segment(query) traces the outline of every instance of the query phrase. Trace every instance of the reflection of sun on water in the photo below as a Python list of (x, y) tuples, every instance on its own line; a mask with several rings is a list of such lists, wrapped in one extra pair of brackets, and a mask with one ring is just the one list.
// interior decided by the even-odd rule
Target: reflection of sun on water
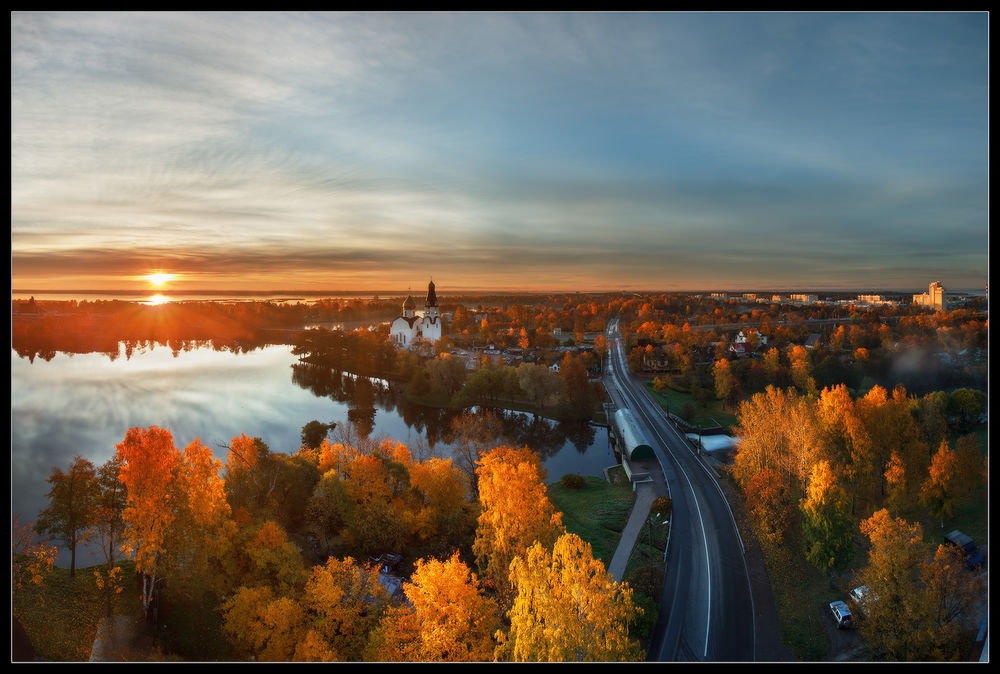
[(146, 299), (145, 303), (153, 306), (160, 305), (165, 303), (169, 303), (171, 300), (170, 298), (160, 294), (157, 294)]

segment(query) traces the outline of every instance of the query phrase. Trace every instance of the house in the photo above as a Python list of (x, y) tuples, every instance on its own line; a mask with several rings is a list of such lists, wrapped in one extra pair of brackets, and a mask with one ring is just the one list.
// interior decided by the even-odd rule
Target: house
[(820, 334), (812, 333), (806, 341), (804, 345), (807, 349), (814, 349), (818, 344), (821, 338)]

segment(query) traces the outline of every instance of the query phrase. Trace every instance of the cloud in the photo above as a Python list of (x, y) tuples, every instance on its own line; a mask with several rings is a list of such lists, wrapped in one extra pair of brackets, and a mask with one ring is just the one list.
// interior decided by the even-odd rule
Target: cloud
[[(13, 13), (11, 28), (11, 198), (12, 278), (51, 274), (131, 273), (156, 259), (207, 279), (210, 269), (235, 283), (241, 267), (257, 282), (351, 277), (419, 276), (436, 266), (485, 279), (601, 279), (656, 283), (713, 282), (706, 266), (805, 284), (820, 271), (838, 279), (856, 273), (868, 286), (911, 269), (918, 278), (953, 264), (957, 273), (986, 274), (985, 20), (979, 15), (516, 13), (449, 14), (343, 13)], [(932, 267), (913, 265), (928, 248), (937, 251)]]

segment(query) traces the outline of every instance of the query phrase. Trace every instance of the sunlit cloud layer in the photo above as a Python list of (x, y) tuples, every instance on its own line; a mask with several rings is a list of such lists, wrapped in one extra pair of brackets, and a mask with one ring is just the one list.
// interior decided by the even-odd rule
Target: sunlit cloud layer
[(175, 274), (174, 288), (347, 289), (418, 287), (432, 277), (444, 287), (516, 289), (917, 288), (937, 279), (954, 288), (981, 288), (987, 280), (988, 162), (988, 18), (987, 14), (409, 13), (12, 13), (11, 18), (11, 214), (13, 288), (138, 288), (154, 270)]

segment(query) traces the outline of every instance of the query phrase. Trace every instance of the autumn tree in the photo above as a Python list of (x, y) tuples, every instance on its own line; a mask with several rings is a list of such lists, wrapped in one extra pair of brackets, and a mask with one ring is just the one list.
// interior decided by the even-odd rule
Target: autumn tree
[(330, 556), (325, 564), (314, 566), (305, 587), (302, 603), (306, 611), (310, 630), (315, 633), (313, 639), (324, 646), (329, 655), (327, 659), (349, 661), (361, 660), (371, 634), (378, 624), (390, 602), (389, 593), (378, 579), (379, 569), (369, 564), (359, 565), (351, 556), (340, 560)]
[(958, 480), (960, 487), (959, 493), (960, 497), (971, 493), (982, 484), (988, 473), (985, 466), (983, 457), (980, 452), (978, 437), (974, 434), (967, 434), (958, 438), (956, 445), (956, 457)]
[(234, 437), (229, 445), (223, 474), (227, 498), (232, 509), (243, 507), (252, 512), (257, 512), (265, 507), (278, 483), (277, 469), (270, 460), (270, 449), (260, 438), (249, 437), (241, 433), (239, 437)]
[(795, 514), (793, 489), (788, 482), (788, 476), (770, 468), (765, 468), (750, 478), (744, 491), (748, 510), (763, 537), (774, 544), (781, 544)]
[(827, 447), (809, 401), (790, 389), (784, 390), (769, 386), (765, 390), (740, 403), (737, 414), (739, 425), (735, 433), (740, 439), (733, 469), (735, 477), (744, 489), (754, 475), (768, 468), (788, 477), (787, 484), (795, 489), (796, 494), (804, 492), (812, 464), (827, 456)]
[(123, 536), (124, 528), (123, 512), (127, 504), (127, 490), (119, 477), (121, 464), (118, 456), (113, 456), (97, 470), (93, 517), (93, 531), (105, 558), (105, 565), (103, 569), (95, 569), (94, 573), (98, 589), (104, 600), (106, 617), (110, 618), (113, 612), (113, 602), (122, 589), (122, 567), (115, 564), (119, 543)]
[(629, 637), (628, 626), (634, 619), (636, 609), (632, 601), (632, 590), (628, 585), (615, 582), (599, 559), (593, 559), (590, 545), (574, 534), (563, 534), (554, 544), (551, 552), (539, 542), (534, 543), (523, 556), (516, 556), (510, 566), (510, 575), (516, 594), (509, 613), (510, 629), (506, 635), (501, 633), (496, 655), (497, 660), (528, 661), (639, 661), (643, 654), (638, 643)]
[(222, 557), (232, 543), (235, 530), (221, 475), (222, 462), (215, 458), (212, 450), (196, 438), (183, 449), (177, 480), (177, 510), (168, 540), (171, 553), (171, 582), (172, 596), (183, 594), (198, 600), (207, 592), (222, 592), (229, 588), (222, 572)]
[(497, 591), (502, 598), (507, 598), (512, 590), (508, 575), (509, 564), (517, 556), (522, 555), (535, 542), (549, 547), (563, 531), (562, 516), (550, 502), (544, 480), (545, 474), (537, 453), (526, 447), (516, 449), (501, 445), (479, 458), (477, 471), (482, 512), (479, 517), (473, 549), (477, 563), (488, 585)]
[(426, 369), (432, 388), (440, 394), (449, 399), (460, 390), (466, 377), (466, 368), (464, 362), (447, 354), (442, 354), (425, 364)]
[(967, 573), (960, 553), (940, 546), (935, 550), (923, 540), (922, 526), (889, 516), (888, 510), (882, 509), (860, 524), (861, 531), (870, 541), (868, 564), (859, 571), (855, 582), (868, 586), (872, 598), (865, 605), (865, 618), (858, 623), (858, 630), (880, 658), (909, 661), (955, 659), (961, 656), (960, 648), (963, 641), (958, 635), (969, 629), (976, 619), (976, 606), (984, 597), (979, 575)]
[(475, 518), (473, 505), (469, 497), (468, 484), (463, 473), (455, 466), (450, 458), (445, 459), (433, 457), (423, 462), (413, 462), (410, 467), (410, 477), (411, 491), (407, 502), (413, 513), (415, 545), (442, 554), (473, 535), (475, 527)]
[(296, 649), (300, 643), (314, 645), (306, 640), (306, 618), (304, 610), (296, 600), (290, 597), (278, 596), (267, 586), (250, 586), (241, 588), (223, 604), (223, 632), (238, 655), (245, 657), (251, 656), (260, 661), (287, 661), (296, 660)]
[(494, 635), (500, 625), (500, 610), (495, 600), (482, 594), (477, 577), (454, 553), (448, 560), (418, 560), (410, 581), (402, 584), (408, 603), (390, 608), (383, 618), (370, 647), (371, 658), (381, 661), (475, 662), (492, 660), (495, 647)]
[(315, 451), (307, 448), (293, 454), (272, 451), (260, 438), (241, 435), (233, 438), (228, 448), (226, 461), (222, 468), (226, 496), (232, 510), (243, 507), (257, 519), (276, 519), (289, 531), (297, 531), (303, 526), (307, 503), (320, 476)]
[(806, 559), (820, 570), (831, 575), (831, 584), (833, 574), (845, 568), (853, 556), (853, 542), (854, 524), (849, 515), (845, 496), (828, 461), (820, 461), (813, 466), (805, 498), (800, 505), (803, 515), (803, 531), (806, 548)]
[(42, 535), (50, 535), (61, 541), (69, 549), (71, 556), (70, 576), (75, 576), (75, 566), (77, 545), (88, 538), (94, 523), (94, 503), (96, 495), (96, 472), (93, 463), (76, 455), (68, 472), (64, 472), (55, 466), (48, 480), (51, 487), (47, 496), (49, 505), (41, 511), (35, 525), (35, 531)]
[(137, 571), (142, 575), (142, 597), (144, 610), (149, 610), (156, 586), (162, 577), (161, 560), (165, 552), (165, 544), (168, 531), (176, 516), (177, 482), (181, 459), (180, 453), (174, 446), (170, 432), (155, 426), (147, 428), (132, 428), (127, 431), (124, 441), (116, 446), (117, 456), (121, 463), (120, 478), (128, 493), (127, 505), (122, 515), (125, 525), (123, 548), (130, 556), (134, 556)]
[(738, 390), (738, 382), (732, 370), (728, 359), (723, 358), (716, 361), (713, 367), (713, 375), (714, 379), (716, 396), (727, 404), (732, 402)]
[(928, 475), (922, 486), (921, 500), (940, 521), (943, 529), (945, 520), (951, 517), (955, 503), (976, 488), (982, 478), (978, 468), (981, 464), (975, 436), (965, 436), (968, 440), (959, 440), (959, 452), (952, 449), (947, 439), (943, 440), (932, 458)]
[(811, 375), (811, 365), (808, 351), (804, 346), (797, 345), (792, 347), (788, 354), (792, 380), (795, 386), (804, 393), (811, 394), (815, 394), (817, 391), (815, 381)]
[(896, 515), (901, 515), (909, 509), (910, 503), (907, 492), (907, 473), (905, 465), (897, 452), (893, 452), (884, 474), (887, 486), (886, 505), (890, 512)]
[(342, 481), (333, 469), (324, 475), (316, 485), (306, 508), (305, 521), (306, 519), (305, 531), (317, 541), (320, 553), (326, 555), (331, 554), (334, 541), (346, 526), (352, 506)]
[(780, 353), (777, 348), (772, 347), (764, 354), (763, 361), (767, 381), (772, 385), (779, 386), (783, 384), (782, 368), (780, 360)]

